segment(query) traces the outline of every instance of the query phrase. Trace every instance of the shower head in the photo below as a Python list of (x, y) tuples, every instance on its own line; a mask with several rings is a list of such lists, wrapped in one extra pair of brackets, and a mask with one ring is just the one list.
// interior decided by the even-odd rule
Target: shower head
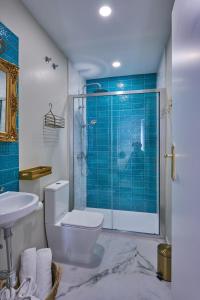
[(85, 88), (89, 86), (97, 86), (97, 89), (93, 92), (96, 93), (104, 93), (108, 91), (104, 89), (103, 89), (101, 84), (97, 82), (93, 82), (95, 83), (89, 83), (84, 85), (82, 89), (82, 93), (84, 94)]
[(87, 126), (90, 127), (91, 126), (92, 127), (96, 125), (97, 121), (96, 119), (92, 119), (89, 123), (86, 124), (86, 123), (81, 124), (81, 128), (83, 129), (87, 127)]
[(108, 92), (108, 91), (102, 88), (98, 88), (98, 89), (93, 92), (96, 93), (103, 93)]
[(89, 125), (96, 125), (97, 121), (98, 120), (94, 119), (90, 121)]

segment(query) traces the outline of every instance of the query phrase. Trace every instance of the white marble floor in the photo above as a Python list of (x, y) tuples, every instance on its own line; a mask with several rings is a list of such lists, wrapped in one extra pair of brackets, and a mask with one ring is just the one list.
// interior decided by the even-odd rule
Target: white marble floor
[(101, 262), (98, 266), (91, 268), (86, 268), (64, 264), (62, 264), (63, 272), (62, 277), (57, 296), (58, 300), (131, 300), (171, 300), (170, 284), (163, 281), (159, 281), (156, 277), (157, 251), (157, 245), (162, 241), (156, 238), (142, 237), (127, 233), (121, 233), (109, 231), (103, 231), (98, 240), (97, 252), (104, 248), (104, 254)]

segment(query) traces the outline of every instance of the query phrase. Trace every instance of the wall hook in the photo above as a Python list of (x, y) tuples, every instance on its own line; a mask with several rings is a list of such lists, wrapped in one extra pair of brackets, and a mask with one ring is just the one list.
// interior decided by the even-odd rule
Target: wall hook
[(56, 67), (57, 69), (59, 65), (58, 65), (54, 63), (53, 62), (52, 67), (55, 71)]
[(45, 56), (45, 62), (48, 63), (52, 60), (52, 58), (47, 56)]

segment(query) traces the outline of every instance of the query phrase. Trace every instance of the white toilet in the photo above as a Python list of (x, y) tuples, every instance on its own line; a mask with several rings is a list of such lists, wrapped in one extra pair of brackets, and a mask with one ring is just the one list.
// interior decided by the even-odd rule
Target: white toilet
[(67, 181), (61, 180), (50, 185), (45, 188), (45, 222), (48, 244), (52, 251), (54, 260), (62, 262), (68, 262), (86, 264), (90, 264), (93, 256), (93, 251), (98, 237), (101, 231), (103, 223), (103, 214), (78, 210), (69, 211), (69, 182)]

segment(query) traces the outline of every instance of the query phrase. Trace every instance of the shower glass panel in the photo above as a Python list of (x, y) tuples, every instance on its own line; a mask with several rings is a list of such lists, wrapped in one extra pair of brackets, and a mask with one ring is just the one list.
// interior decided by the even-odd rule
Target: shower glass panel
[(85, 195), (85, 209), (89, 210), (102, 212), (105, 217), (104, 227), (106, 228), (157, 234), (159, 234), (159, 118), (159, 93), (144, 93), (132, 94), (96, 96), (87, 97), (84, 103), (84, 109), (80, 109), (80, 100), (74, 98), (74, 105), (76, 108), (76, 116), (73, 120), (77, 120), (77, 114), (84, 117), (81, 122), (80, 139), (81, 151), (74, 151), (74, 161), (76, 162), (78, 158), (80, 164), (82, 180), (82, 195)]

